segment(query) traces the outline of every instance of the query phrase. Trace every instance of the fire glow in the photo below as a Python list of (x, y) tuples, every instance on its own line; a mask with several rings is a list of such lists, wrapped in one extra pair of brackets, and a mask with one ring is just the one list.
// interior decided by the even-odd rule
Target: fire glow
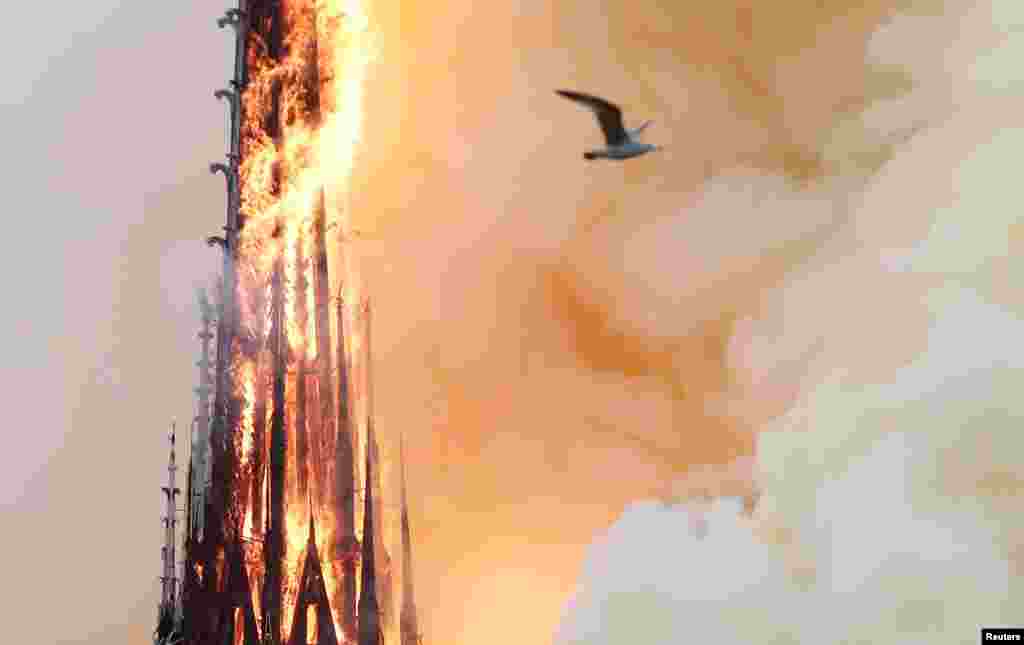
[[(285, 643), (290, 639), (312, 522), (336, 634), (340, 643), (353, 636), (342, 615), (343, 559), (353, 557), (351, 544), (338, 528), (359, 526), (338, 516), (340, 492), (335, 461), (340, 433), (352, 433), (356, 463), (366, 449), (366, 387), (339, 394), (340, 372), (365, 374), (363, 297), (356, 259), (343, 250), (352, 228), (345, 206), (362, 124), (363, 87), (372, 47), (368, 19), (359, 0), (281, 0), (279, 25), (255, 25), (245, 45), (248, 78), (242, 97), (239, 230), (236, 246), (238, 332), (231, 351), (231, 389), (240, 406), (239, 431), (234, 445), (238, 465), (235, 510), (241, 526), (245, 565), (257, 613), (266, 597), (267, 564), (262, 552), (268, 545), (273, 499), (268, 465), (273, 455), (271, 427), (284, 422), (284, 539), (281, 549), (279, 638)], [(283, 394), (283, 420), (274, 420), (275, 398)], [(337, 427), (343, 405), (347, 411), (347, 427)], [(323, 629), (312, 616), (307, 634)], [(242, 643), (242, 629), (237, 630), (235, 643)], [(338, 251), (326, 252), (333, 242)], [(340, 335), (342, 350), (335, 351)]]

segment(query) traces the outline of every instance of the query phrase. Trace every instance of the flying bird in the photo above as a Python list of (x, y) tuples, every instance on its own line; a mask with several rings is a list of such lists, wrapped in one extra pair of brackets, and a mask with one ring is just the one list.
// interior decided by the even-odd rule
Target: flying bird
[(583, 158), (587, 160), (603, 159), (622, 160), (639, 156), (662, 148), (658, 146), (640, 142), (638, 137), (653, 121), (648, 121), (635, 130), (626, 130), (623, 124), (621, 109), (616, 105), (596, 96), (568, 90), (556, 90), (557, 94), (587, 107), (594, 112), (606, 140), (606, 148), (584, 152)]

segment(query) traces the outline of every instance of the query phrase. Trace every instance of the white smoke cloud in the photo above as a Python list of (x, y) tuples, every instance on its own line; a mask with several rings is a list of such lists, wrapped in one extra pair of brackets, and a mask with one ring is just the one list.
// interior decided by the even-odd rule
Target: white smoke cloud
[(1024, 366), (1024, 300), (1012, 286), (1024, 278), (1020, 261), (1022, 213), (1015, 175), (1024, 140), (1021, 93), (1024, 4), (999, 0), (986, 3), (949, 2), (943, 15), (898, 16), (872, 39), (869, 60), (908, 66), (919, 85), (908, 97), (873, 104), (857, 120), (862, 135), (888, 136), (926, 125), (855, 197), (849, 223), (801, 270), (767, 295), (762, 310), (740, 322), (730, 349), (731, 364), (753, 392), (768, 386), (793, 390), (791, 407), (761, 429), (752, 480), (763, 493), (754, 517), (745, 517), (736, 499), (720, 499), (706, 515), (707, 536), (700, 540), (691, 529), (701, 511), (692, 506), (634, 505), (590, 549), (577, 594), (567, 607), (556, 641), (563, 643), (675, 643), (683, 639), (722, 642), (830, 643), (976, 643), (979, 627), (1020, 623), (1019, 607), (1024, 594), (1024, 523), (1018, 510), (1024, 493), (1024, 441), (1019, 373)]
[[(1014, 614), (1007, 562), (990, 548), (1000, 528), (969, 504), (929, 513), (918, 510), (907, 472), (930, 446), (910, 433), (893, 433), (875, 442), (865, 455), (850, 461), (847, 471), (811, 492), (811, 508), (801, 509), (797, 545), (773, 544), (764, 535), (769, 518), (744, 519), (738, 499), (722, 498), (706, 516), (709, 531), (703, 540), (691, 532), (691, 512), (682, 507), (663, 507), (649, 503), (632, 506), (601, 541), (592, 546), (581, 579), (581, 589), (570, 604), (556, 640), (565, 643), (672, 643), (681, 638), (719, 642), (774, 642), (809, 643), (868, 642), (965, 643), (975, 639), (979, 625), (1013, 624)], [(815, 569), (808, 575), (806, 561), (794, 550), (812, 554)]]

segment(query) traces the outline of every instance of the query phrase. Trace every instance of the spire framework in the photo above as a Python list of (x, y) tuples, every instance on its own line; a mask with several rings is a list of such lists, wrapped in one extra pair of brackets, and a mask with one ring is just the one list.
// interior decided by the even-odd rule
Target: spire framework
[(165, 532), (162, 554), (161, 597), (158, 613), (158, 624), (155, 636), (160, 639), (169, 639), (180, 626), (180, 619), (176, 553), (177, 534), (176, 529), (177, 522), (176, 518), (177, 512), (176, 500), (181, 491), (176, 485), (176, 473), (177, 469), (175, 449), (176, 425), (172, 424), (169, 440), (170, 446), (167, 473), (167, 485), (161, 488), (165, 498), (165, 513), (162, 520)]
[(406, 464), (403, 434), (400, 444), (400, 480), (401, 514), (402, 568), (402, 601), (400, 617), (400, 645), (420, 645), (421, 637), (415, 600), (413, 583), (414, 577), (412, 559), (411, 533), (408, 508), (406, 477)]
[[(184, 645), (382, 645), (392, 635), (391, 562), (382, 526), (386, 522), (381, 452), (373, 411), (369, 305), (361, 293), (354, 260), (344, 257), (345, 219), (327, 201), (319, 167), (319, 131), (328, 114), (359, 105), (334, 106), (353, 60), (363, 60), (358, 51), (341, 63), (338, 52), (361, 42), (355, 30), (364, 20), (352, 14), (360, 0), (241, 0), (216, 22), (236, 39), (234, 74), (227, 86), (213, 93), (230, 108), (230, 143), (224, 159), (210, 164), (210, 172), (224, 176), (227, 213), (222, 235), (211, 235), (206, 242), (222, 254), (223, 268), (215, 305), (200, 293), (200, 367), (189, 467), (181, 599)], [(362, 534), (357, 538), (357, 503), (362, 502)], [(174, 568), (164, 568), (175, 596)], [(357, 465), (365, 456), (365, 473), (357, 474)], [(164, 557), (174, 560), (173, 544)], [(336, 303), (328, 296), (337, 287)], [(339, 253), (327, 253), (335, 242)]]

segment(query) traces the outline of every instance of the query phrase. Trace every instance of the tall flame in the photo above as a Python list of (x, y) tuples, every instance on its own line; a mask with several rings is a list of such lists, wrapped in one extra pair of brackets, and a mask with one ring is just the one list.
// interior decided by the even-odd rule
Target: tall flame
[[(322, 417), (315, 365), (322, 351), (330, 356), (339, 331), (330, 316), (330, 338), (318, 338), (316, 319), (320, 302), (316, 293), (318, 228), (337, 231), (339, 246), (329, 254), (332, 288), (351, 307), (344, 313), (350, 336), (343, 339), (352, 362), (360, 366), (361, 331), (352, 306), (363, 298), (356, 259), (343, 250), (352, 233), (348, 194), (363, 122), (364, 85), (374, 46), (369, 18), (360, 0), (281, 0), (279, 48), (256, 29), (246, 44), (248, 79), (242, 97), (242, 157), (240, 161), (240, 222), (237, 259), (239, 327), (231, 361), (234, 393), (243, 411), (235, 447), (240, 466), (238, 491), (246, 567), (253, 586), (254, 605), (261, 605), (257, 581), (264, 579), (263, 548), (269, 510), (269, 482), (265, 472), (270, 451), (271, 403), (264, 408), (258, 402), (272, 401), (273, 378), (260, 377), (273, 369), (276, 352), (281, 352), (286, 366), (285, 397), (285, 542), (283, 546), (281, 640), (288, 639), (294, 619), (310, 524), (315, 521), (316, 546), (324, 561), (323, 579), (330, 598), (337, 598), (341, 584), (337, 568), (329, 565), (337, 522), (332, 497), (334, 438), (321, 428), (334, 428)], [(282, 284), (280, 311), (275, 312), (272, 282), (276, 272)], [(321, 455), (322, 464), (304, 463), (295, 446), (308, 446), (308, 455)], [(341, 607), (331, 606), (336, 633), (343, 638)], [(357, 392), (353, 401), (356, 412), (366, 409)], [(336, 374), (340, 367), (333, 357), (326, 360)], [(357, 422), (360, 448), (365, 427)], [(313, 632), (324, 629), (314, 621)]]

